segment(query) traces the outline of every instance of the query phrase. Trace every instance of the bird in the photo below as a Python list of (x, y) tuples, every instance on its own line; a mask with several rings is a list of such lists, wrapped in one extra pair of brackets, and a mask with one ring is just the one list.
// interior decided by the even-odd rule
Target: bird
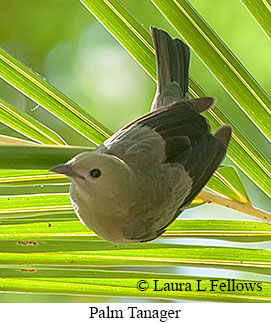
[(125, 126), (114, 134), (93, 151), (80, 153), (65, 163), (54, 166), (50, 170), (57, 173), (64, 174), (71, 180), (70, 197), (75, 213), (83, 223), (100, 237), (113, 244), (123, 244), (145, 242), (151, 241), (161, 236), (169, 225), (186, 209), (203, 188), (224, 158), (231, 136), (231, 126), (223, 125), (212, 135), (208, 121), (201, 113), (215, 105), (215, 99), (211, 97), (203, 97), (190, 100), (188, 94), (190, 51), (189, 46), (179, 39), (170, 37), (168, 33), (155, 27), (150, 27), (156, 55), (157, 75), (157, 89), (150, 112)]

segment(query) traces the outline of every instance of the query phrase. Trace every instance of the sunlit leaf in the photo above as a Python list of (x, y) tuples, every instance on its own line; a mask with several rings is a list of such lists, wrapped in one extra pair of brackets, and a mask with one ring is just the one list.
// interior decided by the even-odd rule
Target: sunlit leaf
[(271, 3), (266, 0), (258, 1), (244, 0), (240, 0), (255, 19), (261, 28), (265, 33), (270, 40), (271, 40)]
[[(160, 238), (195, 238), (218, 239), (233, 241), (256, 241), (267, 241), (271, 239), (271, 225), (261, 222), (250, 221), (216, 220), (211, 220), (197, 219), (193, 220), (185, 219), (177, 219), (168, 227), (166, 232)], [(23, 222), (25, 218), (22, 218), (20, 224), (4, 224), (0, 226), (0, 241), (15, 240), (47, 240), (49, 239), (77, 241), (96, 240), (102, 240), (78, 220), (67, 221), (59, 221), (58, 216), (45, 216), (41, 223), (37, 217), (35, 223)], [(60, 241), (58, 247), (62, 249)], [(2, 223), (9, 223), (7, 221)]]
[[(34, 240), (24, 242), (20, 240), (17, 244), (21, 246), (22, 252), (0, 252), (0, 264), (16, 264), (23, 263), (26, 265), (36, 265), (40, 264), (53, 265), (63, 265), (68, 264), (74, 266), (123, 266), (178, 266), (182, 265), (197, 266), (207, 265), (211, 267), (232, 269), (262, 272), (270, 272), (271, 268), (271, 250), (214, 247), (196, 246), (189, 246), (162, 244), (133, 244), (116, 246), (105, 242), (79, 243), (75, 249), (75, 243), (70, 243), (65, 250), (53, 251), (38, 251), (43, 249), (44, 245), (38, 243)], [(48, 242), (54, 250), (58, 247), (55, 242)], [(6, 242), (0, 242), (4, 246)]]
[(12, 168), (17, 169), (48, 169), (60, 163), (64, 163), (76, 155), (82, 152), (93, 150), (89, 147), (84, 147), (62, 146), (51, 146), (41, 145), (37, 146), (15, 145), (0, 145), (0, 167), (1, 169), (5, 168), (8, 169)]
[[(253, 287), (254, 291), (247, 291), (245, 286), (245, 291), (222, 291), (218, 288), (216, 292), (210, 292), (210, 279), (201, 279), (201, 288), (208, 290), (204, 292), (197, 291), (198, 283), (195, 279), (182, 279), (184, 291), (155, 291), (155, 283), (157, 289), (161, 289), (164, 284), (175, 284), (176, 280), (180, 282), (177, 278), (175, 280), (164, 275), (154, 277), (159, 280), (159, 286), (153, 279), (149, 278), (148, 282), (149, 286), (148, 290), (142, 292), (137, 289), (138, 278), (129, 278), (129, 273), (127, 278), (122, 277), (117, 279), (104, 278), (82, 279), (66, 279), (62, 278), (48, 279), (27, 279), (5, 278), (0, 278), (0, 289), (6, 291), (41, 293), (41, 292), (80, 295), (122, 296), (129, 297), (146, 297), (156, 299), (169, 299), (200, 300), (232, 302), (244, 301), (249, 302), (265, 302), (271, 300), (271, 283), (260, 283), (261, 289), (259, 290), (256, 283), (250, 283)], [(228, 280), (220, 280), (214, 283), (229, 285)], [(191, 291), (187, 290), (185, 290), (185, 286), (191, 286)], [(242, 281), (237, 280), (235, 283), (241, 285)]]
[(33, 214), (37, 214), (53, 212), (64, 212), (68, 210), (72, 211), (72, 207), (70, 202), (68, 193), (58, 193), (53, 194), (32, 194), (20, 195), (0, 196), (0, 218), (21, 216), (25, 216)]
[(5, 135), (0, 135), (0, 146), (1, 144), (10, 145), (38, 145), (37, 143), (27, 140), (18, 138)]
[(30, 169), (32, 170), (25, 169), (21, 170), (15, 169), (0, 169), (0, 187), (10, 185), (8, 186), (17, 185), (15, 186), (22, 185), (35, 185), (39, 184), (48, 185), (54, 183), (70, 183), (67, 177), (63, 175), (50, 172), (46, 170), (42, 170)]
[(0, 47), (0, 77), (44, 108), (60, 119), (86, 138), (96, 144), (100, 144), (108, 137), (109, 131), (97, 121), (91, 117), (88, 113), (53, 87), (32, 71), (2, 49)]
[(206, 186), (210, 189), (222, 195), (226, 196), (231, 199), (238, 201), (241, 203), (247, 203), (249, 200), (247, 193), (243, 185), (237, 172), (234, 167), (220, 167), (214, 174), (209, 181)]
[(32, 118), (26, 114), (16, 109), (6, 102), (0, 99), (0, 121), (14, 130), (35, 141), (39, 143), (50, 144), (65, 144), (65, 141), (56, 133), (36, 120)]

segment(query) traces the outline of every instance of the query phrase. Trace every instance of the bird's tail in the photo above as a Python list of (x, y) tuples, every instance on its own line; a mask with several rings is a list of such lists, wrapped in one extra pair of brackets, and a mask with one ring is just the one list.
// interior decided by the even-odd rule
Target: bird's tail
[(157, 91), (152, 104), (152, 111), (157, 109), (162, 106), (173, 103), (188, 97), (188, 75), (189, 69), (190, 51), (188, 46), (178, 39), (173, 39), (164, 31), (151, 26), (152, 35), (155, 51), (156, 51), (157, 73)]

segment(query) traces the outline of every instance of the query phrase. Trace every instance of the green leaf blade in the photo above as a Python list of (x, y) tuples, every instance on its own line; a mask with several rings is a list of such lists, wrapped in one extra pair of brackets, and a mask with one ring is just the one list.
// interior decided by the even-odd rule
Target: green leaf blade
[(50, 172), (46, 170), (35, 170), (31, 169), (31, 170), (0, 169), (0, 186), (13, 186), (17, 187), (21, 185), (48, 185), (55, 183), (70, 183), (67, 177), (63, 175)]
[(261, 1), (241, 0), (241, 1), (246, 8), (254, 18), (260, 27), (271, 41), (271, 4), (266, 0)]
[[(194, 220), (184, 219), (176, 219), (167, 229), (161, 238), (199, 238), (244, 241), (254, 242), (255, 241), (267, 241), (271, 239), (271, 225), (263, 222), (249, 221), (223, 220), (208, 220), (198, 219)], [(28, 221), (24, 223), (22, 218), (21, 224), (10, 224), (6, 220), (0, 227), (0, 241), (28, 240), (32, 240), (36, 241), (41, 240), (55, 239), (59, 241), (67, 240), (76, 241), (98, 240), (102, 242), (102, 245), (108, 245), (78, 220), (60, 221), (58, 218), (48, 217), (48, 221), (45, 217), (44, 222), (29, 223)], [(14, 246), (10, 249), (15, 250)], [(59, 250), (62, 247), (60, 243)], [(88, 245), (89, 250), (92, 247)]]
[[(155, 291), (155, 284), (153, 280), (149, 280), (150, 284), (149, 289), (143, 292), (137, 289), (138, 279), (127, 278), (125, 279), (121, 278), (117, 280), (107, 279), (93, 279), (91, 280), (75, 279), (71, 282), (64, 279), (46, 279), (26, 279), (0, 278), (0, 289), (4, 291), (29, 292), (36, 293), (57, 293), (71, 295), (97, 295), (119, 297), (146, 297), (156, 299), (173, 299), (218, 301), (231, 302), (266, 302), (271, 301), (271, 284), (267, 283), (261, 283), (262, 291), (246, 292), (225, 292), (219, 291), (215, 292), (208, 292), (196, 291), (197, 282), (188, 278), (183, 280), (184, 285), (191, 284), (191, 291), (164, 291), (159, 292)], [(176, 281), (163, 276), (159, 279), (160, 287), (167, 283), (175, 284)], [(210, 280), (202, 279), (201, 283), (202, 289), (206, 288), (206, 290), (210, 290)], [(220, 280), (219, 283), (228, 284), (227, 280)], [(239, 280), (235, 283), (242, 283)]]
[(220, 167), (214, 174), (206, 185), (206, 187), (212, 190), (233, 200), (237, 201), (241, 203), (248, 203), (249, 201), (246, 191), (244, 187), (236, 170), (232, 167)]
[(0, 99), (0, 121), (9, 127), (29, 138), (39, 143), (48, 144), (56, 144), (61, 145), (66, 144), (64, 140), (56, 133), (36, 120), (16, 109), (6, 102)]
[(58, 164), (67, 162), (70, 159), (76, 155), (82, 152), (88, 151), (92, 151), (92, 148), (86, 147), (61, 146), (33, 145), (0, 145), (0, 154), (1, 152), (0, 167), (2, 169), (44, 169), (48, 169)]
[(67, 98), (53, 87), (43, 80), (37, 75), (6, 52), (0, 48), (0, 77), (27, 96), (71, 127), (76, 131), (87, 139), (96, 144), (101, 144), (109, 135), (109, 131), (86, 112), (72, 101)]
[(11, 217), (18, 217), (21, 213), (21, 215), (25, 216), (33, 214), (37, 214), (55, 212), (61, 212), (72, 211), (72, 207), (70, 202), (68, 193), (56, 193), (52, 194), (32, 194), (20, 195), (0, 196), (0, 218)]
[(24, 252), (20, 253), (12, 252), (6, 252), (0, 253), (0, 264), (18, 264), (22, 263), (30, 265), (65, 265), (69, 264), (75, 266), (79, 265), (83, 266), (176, 266), (185, 265), (194, 266), (203, 265), (219, 268), (239, 269), (249, 271), (261, 268), (270, 272), (271, 268), (271, 250), (227, 248), (219, 247), (187, 246), (159, 244), (147, 245), (137, 244), (122, 246), (116, 249), (114, 245), (102, 244), (107, 248), (95, 248), (95, 241), (92, 242), (93, 250), (79, 250), (75, 251), (64, 250), (60, 252), (34, 252), (35, 247), (40, 245), (34, 244), (30, 241), (26, 246), (32, 245), (33, 252)]

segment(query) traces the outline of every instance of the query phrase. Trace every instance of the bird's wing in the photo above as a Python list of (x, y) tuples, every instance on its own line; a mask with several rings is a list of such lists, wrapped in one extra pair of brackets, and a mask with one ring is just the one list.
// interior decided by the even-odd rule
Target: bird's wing
[[(160, 236), (166, 229), (177, 217), (193, 200), (204, 186), (222, 161), (225, 155), (228, 143), (230, 138), (231, 128), (227, 126), (223, 126), (216, 132), (214, 136), (210, 134), (202, 137), (202, 139), (192, 145), (174, 158), (174, 163), (167, 169), (170, 170), (177, 164), (181, 164), (179, 170), (172, 172), (180, 181), (169, 194), (177, 196), (177, 199), (172, 198), (171, 202), (167, 205), (163, 206), (155, 210), (155, 204), (158, 198), (164, 199), (159, 193), (153, 201), (153, 212), (146, 212), (145, 216), (137, 217), (134, 220), (126, 229), (124, 233), (127, 239), (144, 242), (153, 240)], [(163, 183), (163, 188), (157, 186), (157, 191), (165, 193), (169, 186), (167, 182), (169, 178), (164, 178)], [(172, 207), (175, 207), (175, 212), (172, 212)], [(176, 200), (179, 201), (179, 205), (176, 204)]]
[[(185, 151), (173, 159), (177, 161), (184, 167), (184, 170), (187, 174), (191, 183), (190, 191), (185, 197), (176, 212), (172, 217), (164, 218), (168, 221), (165, 221), (163, 226), (156, 227), (155, 230), (152, 230), (148, 233), (153, 235), (152, 231), (156, 231), (156, 237), (160, 236), (166, 229), (178, 216), (193, 200), (199, 193), (206, 184), (212, 175), (221, 163), (225, 156), (231, 135), (231, 127), (227, 125), (224, 125), (216, 131), (214, 135), (210, 134), (202, 137), (202, 139), (192, 144), (189, 152)], [(144, 241), (148, 241), (148, 234), (144, 237), (140, 237)]]
[(152, 104), (152, 111), (158, 109), (162, 106), (168, 105), (186, 98), (188, 98), (188, 83), (189, 77), (188, 77), (190, 54), (189, 47), (179, 39), (173, 39), (164, 31), (151, 26), (151, 31), (156, 54), (157, 76), (157, 91)]
[[(103, 143), (96, 151), (115, 155), (122, 159), (132, 167), (151, 167), (158, 162), (170, 163), (179, 162), (184, 159), (184, 155), (180, 155), (185, 151), (185, 155), (190, 154), (191, 147), (197, 142), (210, 133), (210, 127), (206, 119), (199, 113), (209, 108), (213, 103), (213, 98), (200, 98), (202, 99), (180, 101), (174, 104), (163, 107), (148, 114), (136, 120), (123, 128)], [(136, 161), (141, 164), (136, 164)]]

